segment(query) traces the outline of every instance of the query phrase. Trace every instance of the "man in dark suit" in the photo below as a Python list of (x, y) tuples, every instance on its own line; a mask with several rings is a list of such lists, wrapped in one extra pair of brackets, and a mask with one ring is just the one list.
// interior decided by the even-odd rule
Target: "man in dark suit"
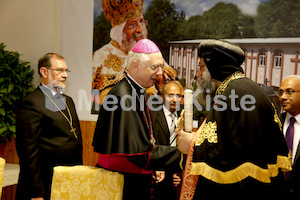
[(63, 91), (69, 70), (63, 57), (57, 54), (52, 53), (48, 53), (39, 60), (38, 67), (39, 73), (41, 77), (41, 85), (37, 87), (35, 91), (28, 95), (19, 106), (17, 113), (17, 126), (16, 147), (20, 162), (20, 173), (16, 196), (16, 199), (25, 200), (33, 199), (36, 200), (50, 199), (51, 184), (54, 166), (63, 165), (73, 165), (82, 164), (82, 143), (80, 126), (74, 103), (71, 97), (64, 95)]
[(291, 158), (292, 166), (292, 171), (288, 173), (285, 173), (285, 192), (288, 197), (295, 197), (300, 198), (300, 158), (299, 160), (300, 152), (299, 142), (300, 138), (300, 79), (300, 75), (292, 75), (285, 78), (280, 88), (279, 92), (280, 100), (282, 107), (286, 112), (282, 113), (283, 130), (282, 130), (285, 137), (286, 141), (289, 151), (289, 157)]
[[(153, 117), (153, 123), (155, 136), (157, 144), (161, 145), (176, 146), (176, 136), (175, 129), (177, 126), (177, 121), (179, 113), (180, 105), (180, 101), (182, 97), (181, 85), (178, 85), (181, 83), (174, 81), (170, 81), (163, 85), (162, 90), (162, 95), (163, 105), (161, 110), (156, 111), (152, 111)], [(162, 200), (166, 199), (171, 200), (176, 200), (176, 186), (180, 183), (180, 178), (175, 171), (170, 170), (165, 172), (165, 178), (162, 182), (155, 184), (154, 195), (154, 199), (158, 200)], [(174, 184), (172, 183), (174, 178)]]

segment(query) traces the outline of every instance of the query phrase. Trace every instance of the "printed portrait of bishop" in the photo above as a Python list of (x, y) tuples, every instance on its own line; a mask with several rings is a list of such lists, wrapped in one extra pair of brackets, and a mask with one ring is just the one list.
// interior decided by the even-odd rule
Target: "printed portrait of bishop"
[[(92, 99), (93, 101), (92, 114), (96, 114), (100, 111), (94, 108), (100, 108), (96, 104), (101, 105), (105, 97), (114, 85), (124, 78), (125, 69), (127, 64), (127, 54), (138, 41), (142, 39), (148, 38), (148, 33), (147, 28), (148, 22), (143, 15), (143, 0), (102, 0), (102, 6), (105, 16), (110, 22), (112, 27), (110, 31), (110, 35), (111, 41), (94, 52), (93, 59), (92, 90)], [(161, 93), (160, 89), (166, 81), (177, 79), (177, 72), (165, 62), (162, 76), (158, 78), (156, 84), (150, 88), (147, 89), (147, 93), (150, 95)]]

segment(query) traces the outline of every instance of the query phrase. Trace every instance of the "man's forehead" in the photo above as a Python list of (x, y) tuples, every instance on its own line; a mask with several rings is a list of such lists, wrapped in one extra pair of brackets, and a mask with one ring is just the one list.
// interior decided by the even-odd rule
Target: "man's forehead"
[(287, 85), (291, 86), (289, 85), (296, 85), (294, 86), (300, 85), (300, 80), (299, 80), (292, 78), (288, 78), (284, 80), (282, 84), (282, 86)]
[(180, 90), (176, 90), (174, 91), (168, 91), (164, 92), (167, 93), (165, 94), (170, 96), (171, 95), (180, 95), (181, 94)]
[(66, 68), (68, 68), (65, 61), (61, 59), (54, 59), (56, 58), (52, 59), (52, 62), (51, 63), (53, 67)]
[(136, 22), (142, 19), (144, 19), (143, 15), (140, 16), (135, 18), (134, 18), (130, 20), (128, 20), (126, 24), (133, 23), (131, 22)]
[(285, 80), (284, 81), (280, 87), (281, 88), (285, 89), (286, 88), (300, 88), (300, 80), (295, 79), (291, 78), (288, 78)]
[(165, 90), (169, 92), (173, 92), (177, 90), (180, 92), (181, 92), (181, 89), (179, 85), (175, 83), (170, 83), (165, 86)]

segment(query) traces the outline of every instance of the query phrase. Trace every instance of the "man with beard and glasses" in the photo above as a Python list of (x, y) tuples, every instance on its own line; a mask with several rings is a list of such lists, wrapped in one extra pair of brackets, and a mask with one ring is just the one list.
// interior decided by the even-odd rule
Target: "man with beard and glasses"
[(41, 83), (33, 92), (28, 95), (18, 107), (16, 119), (16, 147), (20, 162), (20, 172), (16, 195), (16, 200), (46, 200), (50, 199), (51, 186), (53, 171), (53, 167), (61, 165), (77, 165), (82, 164), (82, 143), (80, 126), (74, 103), (71, 97), (63, 94), (69, 70), (63, 57), (54, 53), (48, 53), (39, 59), (38, 66), (39, 73), (41, 77)]
[(212, 106), (213, 105), (213, 101), (211, 101), (213, 98), (215, 91), (217, 88), (216, 84), (211, 77), (209, 72), (204, 62), (203, 58), (199, 59), (199, 70), (197, 71), (195, 79), (197, 80), (198, 86), (197, 91), (195, 91), (200, 93), (196, 96), (196, 100), (200, 103), (202, 110), (203, 111), (198, 113), (198, 124), (202, 124), (202, 123), (205, 119), (207, 116), (209, 110)]
[(202, 57), (199, 62), (200, 70), (197, 72), (197, 76), (198, 88), (196, 88), (200, 90), (200, 94), (197, 97), (197, 99), (202, 107), (206, 107), (206, 103), (210, 103), (209, 104), (212, 102), (205, 102), (208, 100), (207, 95), (209, 95), (210, 99), (212, 99), (214, 93), (217, 88), (217, 86), (215, 82), (211, 77), (211, 76), (207, 68), (203, 59)]
[[(139, 40), (147, 38), (148, 34), (147, 27), (148, 21), (144, 19), (142, 6), (144, 0), (136, 1), (127, 0), (123, 1), (107, 0), (102, 0), (102, 7), (106, 17), (111, 22), (112, 28), (110, 34), (111, 41), (96, 51), (95, 52), (93, 58), (93, 72), (92, 85), (94, 104), (92, 112), (97, 113), (95, 109), (95, 103), (102, 104), (104, 98), (114, 85), (124, 78), (125, 74), (124, 73), (127, 62), (127, 57), (128, 53)], [(165, 62), (162, 76), (161, 74), (155, 85), (147, 89), (147, 94), (160, 94), (160, 89), (164, 82), (170, 80), (175, 80), (177, 77), (177, 72)]]
[[(209, 197), (214, 199), (227, 197), (231, 199), (252, 198), (279, 198), (284, 194), (283, 185), (283, 176), (281, 171), (287, 171), (291, 170), (291, 164), (288, 156), (288, 152), (283, 135), (281, 133), (281, 124), (276, 112), (275, 108), (266, 94), (261, 87), (250, 79), (244, 76), (241, 65), (245, 58), (243, 50), (239, 47), (231, 43), (219, 40), (204, 40), (199, 46), (198, 56), (203, 59), (213, 81), (218, 87), (215, 93), (214, 104), (210, 110), (206, 119), (202, 124), (196, 133), (191, 134), (178, 129), (176, 129), (177, 135), (178, 149), (187, 155), (187, 159), (181, 191), (181, 199), (201, 199), (204, 197)], [(225, 105), (225, 109), (219, 109)], [(252, 99), (250, 104), (248, 99)], [(209, 77), (206, 81), (210, 81)]]

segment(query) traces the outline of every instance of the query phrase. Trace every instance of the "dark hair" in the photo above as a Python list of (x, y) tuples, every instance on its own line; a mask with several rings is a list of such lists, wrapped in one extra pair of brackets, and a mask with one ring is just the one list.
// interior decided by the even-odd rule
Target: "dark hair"
[(45, 68), (49, 69), (52, 65), (51, 59), (54, 58), (58, 59), (59, 60), (64, 60), (66, 59), (62, 56), (58, 54), (54, 53), (48, 53), (46, 54), (39, 59), (38, 64), (38, 72), (41, 77), (42, 75), (40, 73), (40, 69), (41, 67), (45, 67)]
[(178, 85), (178, 86), (180, 89), (181, 92), (181, 87), (178, 82), (179, 81), (169, 81), (167, 82), (163, 85), (161, 90), (162, 94), (163, 97), (165, 94), (165, 89), (166, 85), (173, 83), (177, 85)]

